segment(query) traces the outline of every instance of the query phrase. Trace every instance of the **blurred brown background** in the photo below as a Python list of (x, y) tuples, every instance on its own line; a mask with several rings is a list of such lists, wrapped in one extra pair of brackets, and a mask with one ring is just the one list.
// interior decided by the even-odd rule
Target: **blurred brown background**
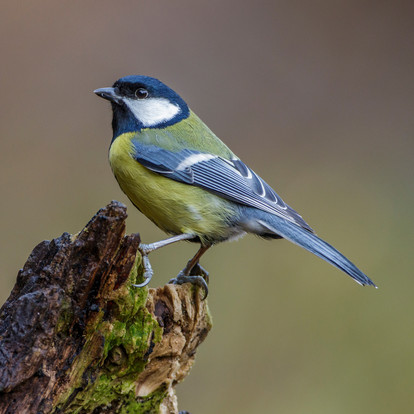
[[(265, 242), (250, 236), (236, 243), (222, 245), (210, 250), (202, 262), (211, 274), (209, 303), (214, 317), (215, 327), (201, 348), (192, 374), (179, 388), (179, 405), (193, 414), (216, 413), (319, 413), (410, 413), (414, 402), (413, 251), (414, 165), (414, 7), (410, 1), (244, 1), (214, 0), (200, 3), (186, 0), (70, 2), (40, 1), (3, 2), (0, 17), (1, 66), (0, 131), (0, 300), (5, 302), (18, 271), (37, 242), (79, 230), (99, 208), (116, 198), (129, 206), (129, 232), (139, 232), (147, 243), (164, 235), (134, 209), (118, 188), (107, 163), (111, 118), (110, 107), (91, 92), (96, 88), (111, 85), (117, 78), (131, 73), (156, 76), (178, 91), (202, 119), (325, 238), (353, 260), (379, 285), (380, 289), (363, 288), (325, 262), (284, 241)], [(182, 243), (154, 254), (151, 259), (156, 272), (152, 285), (162, 284), (182, 268), (196, 247)]]

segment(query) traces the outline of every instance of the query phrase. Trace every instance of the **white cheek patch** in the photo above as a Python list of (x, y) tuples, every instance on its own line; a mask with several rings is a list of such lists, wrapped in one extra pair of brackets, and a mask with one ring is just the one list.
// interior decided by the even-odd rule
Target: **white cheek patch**
[(149, 98), (140, 100), (132, 99), (125, 99), (124, 101), (135, 117), (144, 127), (151, 127), (164, 122), (167, 122), (174, 118), (181, 110), (178, 106), (163, 98)]

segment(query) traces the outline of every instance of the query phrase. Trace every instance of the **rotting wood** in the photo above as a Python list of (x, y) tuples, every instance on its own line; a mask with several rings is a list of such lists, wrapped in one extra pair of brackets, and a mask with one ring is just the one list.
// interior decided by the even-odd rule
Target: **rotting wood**
[(130, 285), (142, 279), (141, 257), (137, 251), (140, 239), (138, 234), (125, 235), (126, 207), (114, 201), (97, 213), (80, 233), (72, 236), (67, 233), (51, 241), (45, 241), (36, 246), (18, 275), (16, 283), (8, 299), (0, 311), (0, 414), (5, 413), (178, 413), (177, 402), (174, 386), (185, 378), (193, 364), (197, 347), (205, 338), (211, 327), (211, 321), (206, 301), (201, 301), (202, 291), (188, 284), (180, 286), (168, 285), (155, 289), (135, 288)]

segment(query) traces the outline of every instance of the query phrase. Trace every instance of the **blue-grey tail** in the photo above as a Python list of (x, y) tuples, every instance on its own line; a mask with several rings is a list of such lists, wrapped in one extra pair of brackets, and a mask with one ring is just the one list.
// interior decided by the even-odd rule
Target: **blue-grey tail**
[(367, 276), (342, 254), (332, 246), (318, 237), (313, 233), (300, 227), (297, 225), (275, 215), (265, 214), (258, 221), (261, 225), (272, 233), (279, 235), (288, 240), (300, 246), (335, 266), (353, 278), (358, 283), (363, 286), (368, 285), (377, 287), (371, 279)]

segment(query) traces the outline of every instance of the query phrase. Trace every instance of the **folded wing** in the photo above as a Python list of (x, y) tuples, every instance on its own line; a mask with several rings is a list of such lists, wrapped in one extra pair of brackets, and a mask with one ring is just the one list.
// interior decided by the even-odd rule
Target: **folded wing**
[(173, 180), (200, 187), (229, 200), (265, 211), (283, 218), (311, 232), (311, 228), (298, 213), (286, 204), (268, 184), (238, 158), (228, 159), (212, 154), (186, 149), (176, 152), (167, 150), (151, 145), (144, 144), (133, 140), (134, 149), (133, 158), (142, 165), (150, 170)]

